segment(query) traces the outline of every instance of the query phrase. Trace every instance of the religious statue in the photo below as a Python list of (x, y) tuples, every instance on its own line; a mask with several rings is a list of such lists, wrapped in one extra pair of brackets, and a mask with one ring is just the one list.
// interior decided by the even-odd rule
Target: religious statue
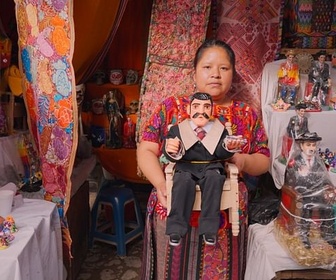
[(113, 90), (108, 92), (108, 93), (104, 95), (103, 100), (105, 111), (108, 117), (109, 123), (109, 136), (107, 144), (110, 148), (121, 148), (122, 146), (122, 132), (121, 125), (123, 116), (120, 109), (118, 102), (115, 95), (115, 90), (114, 92)]
[(328, 105), (327, 100), (329, 89), (331, 86), (331, 81), (329, 65), (325, 62), (326, 58), (326, 51), (321, 50), (317, 55), (318, 61), (313, 62), (308, 75), (308, 79), (312, 86), (311, 90), (309, 93), (309, 97), (311, 97), (311, 101), (318, 104), (323, 106)]
[(279, 97), (286, 103), (293, 105), (295, 105), (296, 101), (297, 93), (299, 86), (299, 69), (298, 64), (294, 62), (295, 54), (293, 50), (288, 50), (286, 53), (286, 62), (281, 63), (280, 67), (278, 71), (279, 93)]

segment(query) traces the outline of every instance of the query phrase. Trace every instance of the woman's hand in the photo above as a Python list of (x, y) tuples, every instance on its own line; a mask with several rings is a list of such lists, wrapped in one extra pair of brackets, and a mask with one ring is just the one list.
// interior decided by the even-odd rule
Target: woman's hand
[(235, 164), (240, 172), (242, 171), (249, 174), (249, 175), (256, 176), (260, 175), (267, 172), (269, 168), (270, 161), (268, 157), (260, 153), (248, 154), (235, 153), (234, 156), (228, 161)]
[(162, 206), (166, 208), (167, 208), (167, 198), (166, 185), (164, 181), (164, 184), (160, 187), (158, 187), (156, 188), (157, 192), (158, 199)]

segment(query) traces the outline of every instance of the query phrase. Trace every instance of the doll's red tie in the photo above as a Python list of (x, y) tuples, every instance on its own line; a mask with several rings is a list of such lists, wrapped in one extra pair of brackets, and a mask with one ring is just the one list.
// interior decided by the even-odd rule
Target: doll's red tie
[(195, 130), (198, 138), (201, 140), (205, 137), (206, 133), (206, 131), (201, 127), (197, 127)]

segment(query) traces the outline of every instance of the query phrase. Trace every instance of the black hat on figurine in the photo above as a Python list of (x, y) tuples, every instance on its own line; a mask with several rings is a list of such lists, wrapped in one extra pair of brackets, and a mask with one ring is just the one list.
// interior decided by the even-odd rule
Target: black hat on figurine
[(305, 132), (305, 133), (298, 135), (295, 139), (296, 142), (302, 142), (307, 141), (314, 142), (321, 141), (322, 139), (322, 137), (318, 136), (319, 135), (315, 132)]
[(297, 103), (295, 106), (295, 108), (296, 110), (305, 109), (303, 110), (307, 109), (307, 105), (306, 104), (301, 102), (302, 103)]
[(321, 50), (315, 55), (318, 57), (322, 55), (327, 56), (327, 54), (326, 50)]

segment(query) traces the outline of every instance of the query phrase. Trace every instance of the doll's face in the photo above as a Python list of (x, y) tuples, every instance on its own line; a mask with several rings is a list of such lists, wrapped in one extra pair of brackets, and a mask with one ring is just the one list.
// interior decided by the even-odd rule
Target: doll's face
[(303, 117), (305, 113), (305, 109), (301, 109), (297, 110), (297, 112), (298, 116)]
[(302, 151), (306, 156), (311, 157), (316, 153), (317, 147), (317, 142), (313, 141), (315, 142), (310, 141), (306, 141), (300, 144), (300, 146)]
[(209, 121), (210, 118), (212, 114), (212, 105), (210, 100), (204, 100), (194, 99), (190, 105), (190, 116), (193, 121), (198, 127), (202, 127), (206, 125)]

